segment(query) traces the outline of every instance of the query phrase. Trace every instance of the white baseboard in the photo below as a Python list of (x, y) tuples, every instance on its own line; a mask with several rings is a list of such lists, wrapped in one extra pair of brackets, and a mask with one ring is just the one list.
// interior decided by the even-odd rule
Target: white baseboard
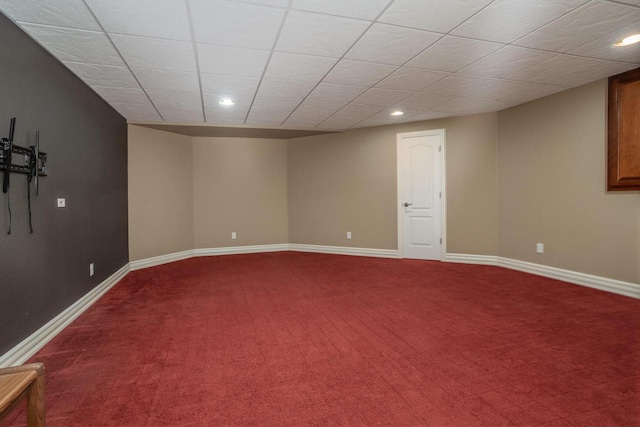
[(289, 250), (293, 251), (331, 254), (344, 255), (362, 256), (388, 258), (398, 258), (398, 251), (396, 250), (360, 248), (329, 246), (298, 244), (289, 244)]
[(498, 257), (498, 266), (551, 278), (575, 284), (598, 289), (635, 298), (640, 298), (640, 284), (621, 281), (603, 277), (537, 264), (508, 258)]
[(460, 254), (446, 254), (444, 261), (450, 262), (463, 263), (486, 265), (493, 265), (538, 275), (563, 281), (570, 283), (593, 288), (627, 296), (636, 298), (640, 298), (640, 284), (622, 281), (578, 272), (549, 266), (522, 261), (503, 257), (478, 255)]
[(154, 257), (133, 261), (130, 262), (130, 270), (133, 271), (141, 269), (160, 265), (181, 260), (187, 259), (193, 257), (193, 250), (185, 250), (187, 251), (178, 252)]
[(244, 246), (228, 247), (195, 249), (193, 252), (193, 256), (212, 256), (221, 255), (244, 254), (289, 251), (289, 244), (272, 244), (270, 245), (260, 245)]
[(481, 255), (463, 254), (457, 254), (447, 253), (442, 261), (446, 262), (461, 263), (469, 264), (488, 265), (492, 265), (494, 266), (498, 264), (498, 257), (494, 256)]
[(74, 320), (110, 289), (120, 281), (129, 271), (129, 264), (127, 263), (113, 274), (61, 313), (6, 353), (0, 357), (0, 367), (21, 365), (26, 361)]

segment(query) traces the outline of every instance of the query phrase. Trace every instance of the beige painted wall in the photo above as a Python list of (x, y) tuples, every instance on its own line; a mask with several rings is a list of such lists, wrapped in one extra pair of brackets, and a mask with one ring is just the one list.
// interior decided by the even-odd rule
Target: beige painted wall
[[(640, 283), (640, 192), (626, 193), (609, 193), (605, 192), (606, 80), (597, 82), (506, 110), (498, 114), (498, 151), (499, 213), (498, 254), (502, 256), (636, 283)], [(545, 243), (545, 254), (535, 254), (536, 242)]]
[[(288, 142), (289, 170), (288, 188), (289, 202), (289, 239), (291, 243), (387, 249), (397, 249), (397, 179), (396, 153), (397, 133), (446, 128), (447, 232), (448, 252), (470, 254), (493, 255), (497, 254), (496, 167), (496, 151), (497, 113), (478, 115), (355, 130), (343, 133), (294, 139)], [(351, 241), (346, 239), (346, 231), (354, 233)]]
[[(194, 240), (195, 248), (205, 248), (288, 243), (287, 180), (287, 141), (275, 139), (233, 138), (193, 138)], [(231, 240), (231, 234), (234, 230), (237, 234), (237, 240)]]
[(167, 132), (129, 125), (128, 130), (128, 191), (129, 213), (129, 254), (131, 261), (192, 249), (193, 245), (193, 218), (192, 151), (191, 138)]

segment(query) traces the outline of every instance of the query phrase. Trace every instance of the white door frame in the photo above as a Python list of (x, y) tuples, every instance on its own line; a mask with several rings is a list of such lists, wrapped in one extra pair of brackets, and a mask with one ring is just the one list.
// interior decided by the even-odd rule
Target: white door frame
[(397, 206), (398, 228), (398, 258), (404, 258), (404, 243), (403, 239), (404, 231), (404, 210), (402, 196), (402, 169), (400, 151), (400, 146), (402, 138), (409, 137), (415, 137), (439, 135), (442, 141), (442, 149), (440, 153), (441, 170), (440, 183), (442, 195), (441, 204), (441, 228), (442, 240), (440, 260), (444, 260), (446, 256), (446, 245), (447, 241), (446, 236), (446, 187), (446, 141), (446, 129), (435, 129), (422, 131), (402, 133), (397, 133), (397, 148), (396, 152), (397, 158)]

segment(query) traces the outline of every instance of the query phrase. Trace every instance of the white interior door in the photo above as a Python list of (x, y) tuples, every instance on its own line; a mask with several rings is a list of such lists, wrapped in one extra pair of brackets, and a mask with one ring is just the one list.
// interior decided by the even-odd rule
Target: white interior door
[(399, 248), (403, 257), (430, 260), (442, 260), (442, 244), (443, 216), (442, 212), (443, 194), (442, 183), (444, 130), (429, 131), (398, 134), (398, 156)]

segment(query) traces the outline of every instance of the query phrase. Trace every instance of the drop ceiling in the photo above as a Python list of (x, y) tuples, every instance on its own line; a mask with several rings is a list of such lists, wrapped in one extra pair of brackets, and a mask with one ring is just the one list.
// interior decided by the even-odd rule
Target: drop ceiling
[[(640, 0), (609, 1), (597, 0), (134, 0), (0, 0), (0, 10), (12, 19), (131, 122), (287, 128), (294, 129), (339, 130), (501, 110), (640, 66), (640, 44), (614, 49), (615, 41), (640, 31)], [(219, 104), (222, 98), (233, 99), (233, 107)], [(404, 112), (403, 116), (390, 116), (396, 109)]]

